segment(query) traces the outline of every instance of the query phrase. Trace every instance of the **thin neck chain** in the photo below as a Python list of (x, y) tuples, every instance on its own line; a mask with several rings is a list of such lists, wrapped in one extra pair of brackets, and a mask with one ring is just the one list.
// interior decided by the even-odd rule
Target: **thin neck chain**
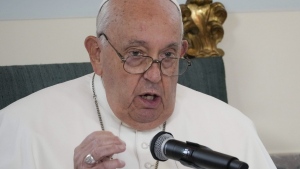
[[(104, 125), (100, 111), (98, 104), (97, 96), (95, 92), (95, 88), (94, 84), (95, 72), (93, 75), (92, 82), (92, 86), (93, 96), (97, 112), (101, 127), (102, 131), (104, 131), (105, 130)], [(166, 122), (163, 123), (163, 127), (162, 131), (165, 131), (166, 126)], [(158, 168), (159, 161), (156, 161), (155, 168), (155, 169), (159, 169)]]
[(104, 131), (105, 130), (101, 115), (100, 110), (98, 104), (97, 96), (95, 92), (94, 82), (95, 74), (94, 72), (92, 80), (92, 84), (93, 96), (97, 112), (101, 127), (102, 131)]

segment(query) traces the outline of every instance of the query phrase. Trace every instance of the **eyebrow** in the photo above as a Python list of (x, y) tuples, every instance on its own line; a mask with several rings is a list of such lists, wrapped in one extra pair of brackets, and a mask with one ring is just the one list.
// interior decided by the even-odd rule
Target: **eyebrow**
[(172, 43), (166, 46), (167, 48), (174, 47), (178, 48), (180, 46), (177, 42), (173, 42), (175, 43)]
[(146, 46), (147, 44), (147, 42), (142, 40), (130, 40), (128, 44), (131, 45), (139, 45)]
[[(148, 43), (146, 41), (140, 40), (130, 40), (128, 44), (129, 45), (136, 45), (147, 46)], [(171, 43), (164, 47), (164, 48), (168, 48), (173, 47), (174, 49), (174, 47), (178, 48), (179, 44), (176, 42), (172, 42), (174, 43)]]

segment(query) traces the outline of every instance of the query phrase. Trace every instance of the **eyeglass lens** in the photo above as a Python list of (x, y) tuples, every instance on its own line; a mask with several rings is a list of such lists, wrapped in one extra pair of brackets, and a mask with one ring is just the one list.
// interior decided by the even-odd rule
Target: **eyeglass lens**
[[(165, 58), (160, 61), (155, 60), (154, 63), (156, 63), (160, 64), (160, 68), (163, 74), (167, 75), (168, 76), (174, 76), (183, 74), (186, 70), (189, 65), (189, 64), (185, 59), (171, 58)], [(151, 57), (147, 56), (129, 56), (131, 57), (127, 57), (126, 61), (124, 63), (124, 69), (129, 73), (136, 74), (143, 73), (149, 69), (153, 63), (153, 59)], [(180, 59), (179, 68), (178, 70), (178, 63)]]

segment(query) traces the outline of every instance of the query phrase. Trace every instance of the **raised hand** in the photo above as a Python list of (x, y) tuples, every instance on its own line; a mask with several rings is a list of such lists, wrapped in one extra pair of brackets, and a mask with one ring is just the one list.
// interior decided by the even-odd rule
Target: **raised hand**
[(121, 160), (112, 158), (113, 155), (119, 153), (124, 152), (126, 148), (126, 144), (118, 137), (107, 131), (96, 131), (87, 136), (79, 146), (75, 148), (74, 153), (74, 169), (83, 169), (87, 168), (100, 169), (111, 169), (122, 168), (125, 166), (125, 162)]

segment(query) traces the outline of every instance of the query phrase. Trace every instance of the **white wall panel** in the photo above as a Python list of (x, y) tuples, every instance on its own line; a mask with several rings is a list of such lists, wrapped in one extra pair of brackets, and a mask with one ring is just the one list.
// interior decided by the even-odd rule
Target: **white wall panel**
[(300, 136), (299, 132), (300, 126), (300, 108), (299, 104), (300, 88), (300, 59), (299, 55), (300, 33), (300, 12), (277, 12), (275, 13), (240, 13), (230, 14), (225, 24), (225, 37), (220, 46), (225, 52), (224, 60), (225, 64), (227, 89), (229, 98), (229, 103), (240, 110), (253, 120), (263, 141), (270, 152), (300, 152)]

